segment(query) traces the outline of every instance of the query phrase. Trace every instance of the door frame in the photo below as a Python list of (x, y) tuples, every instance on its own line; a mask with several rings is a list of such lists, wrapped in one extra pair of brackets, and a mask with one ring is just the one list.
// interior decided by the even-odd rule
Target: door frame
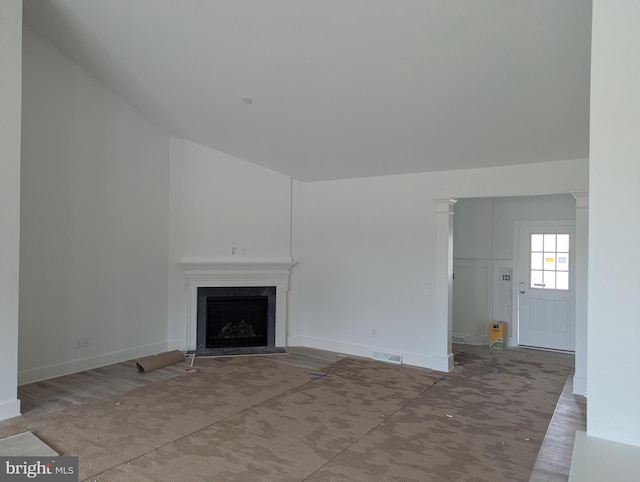
[[(520, 228), (523, 226), (538, 226), (543, 227), (572, 226), (576, 231), (574, 242), (574, 248), (577, 244), (577, 234), (576, 219), (571, 220), (556, 220), (534, 221), (514, 221), (513, 226), (513, 268), (512, 297), (513, 301), (512, 306), (512, 331), (510, 343), (511, 346), (519, 346), (519, 333), (520, 329), (519, 306), (519, 281), (521, 280), (520, 265), (520, 259), (521, 255), (520, 248)], [(574, 292), (573, 303), (572, 309), (574, 314), (576, 313), (577, 297), (577, 293)], [(575, 265), (576, 261), (576, 256), (573, 252), (570, 259)], [(575, 324), (579, 323), (576, 317)], [(574, 277), (576, 277), (574, 268)]]

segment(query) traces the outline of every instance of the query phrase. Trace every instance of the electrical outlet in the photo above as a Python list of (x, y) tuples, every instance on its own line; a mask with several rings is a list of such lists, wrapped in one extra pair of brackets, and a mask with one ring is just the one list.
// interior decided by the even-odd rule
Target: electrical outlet
[(83, 337), (76, 339), (76, 348), (78, 349), (86, 347), (90, 346), (89, 345), (89, 337)]
[(231, 252), (232, 255), (236, 255), (237, 251), (237, 248), (236, 247), (232, 247)]

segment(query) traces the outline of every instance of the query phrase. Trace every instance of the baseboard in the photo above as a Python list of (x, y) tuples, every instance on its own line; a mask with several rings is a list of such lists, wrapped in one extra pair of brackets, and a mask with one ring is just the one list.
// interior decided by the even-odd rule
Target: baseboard
[(167, 346), (166, 350), (169, 351), (174, 350), (187, 351), (187, 346), (186, 341), (187, 340), (184, 339), (180, 340), (171, 340), (167, 342)]
[(98, 368), (107, 365), (126, 361), (140, 357), (168, 351), (168, 342), (164, 342), (155, 344), (143, 346), (121, 351), (71, 361), (18, 372), (18, 385), (22, 385), (92, 369)]
[[(318, 349), (355, 356), (367, 358), (371, 358), (374, 351), (388, 351), (399, 354), (403, 356), (403, 364), (413, 366), (443, 371), (439, 368), (442, 364), (436, 357), (405, 352), (398, 350), (385, 347), (360, 345), (325, 339), (301, 336), (294, 336), (287, 339), (288, 346), (300, 346)], [(451, 354), (451, 360), (454, 358)]]
[(303, 341), (305, 337), (296, 335), (297, 336), (287, 336), (286, 343), (287, 341), (287, 346), (304, 346)]
[(446, 356), (435, 356), (431, 357), (432, 362), (432, 366), (428, 367), (436, 371), (443, 372), (447, 373), (447, 372), (451, 371), (454, 365), (454, 357), (452, 353), (451, 353)]
[(483, 345), (488, 346), (489, 341), (489, 337), (485, 335), (481, 336), (474, 337), (470, 335), (453, 333), (452, 338), (452, 344), (460, 344), (454, 339), (457, 337), (464, 337), (465, 341), (464, 344), (475, 346), (481, 346)]
[(20, 399), (16, 399), (5, 402), (0, 403), (0, 421), (16, 417), (21, 415), (20, 410)]
[(581, 395), (587, 397), (587, 379), (585, 378), (574, 375), (573, 380), (573, 394), (577, 395)]
[(452, 343), (455, 344), (472, 344), (473, 337), (469, 334), (463, 333), (454, 332), (453, 334), (452, 332)]

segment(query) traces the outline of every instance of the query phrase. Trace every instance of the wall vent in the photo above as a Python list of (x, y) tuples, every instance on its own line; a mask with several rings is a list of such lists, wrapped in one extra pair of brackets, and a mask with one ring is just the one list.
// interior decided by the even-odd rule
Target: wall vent
[(465, 344), (465, 336), (463, 335), (453, 335), (452, 338), (452, 343), (461, 344)]
[(402, 364), (403, 356), (398, 354), (388, 353), (386, 352), (374, 351), (372, 359), (397, 364)]

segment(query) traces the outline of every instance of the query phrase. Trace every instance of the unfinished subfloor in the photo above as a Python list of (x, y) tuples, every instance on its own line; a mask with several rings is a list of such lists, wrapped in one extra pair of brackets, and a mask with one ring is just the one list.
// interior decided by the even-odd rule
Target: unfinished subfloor
[[(447, 374), (304, 348), (291, 348), (288, 355), (196, 359), (197, 373), (186, 374), (187, 361), (145, 375), (137, 372), (133, 361), (19, 387), (24, 416), (0, 423), (0, 438), (30, 430), (60, 454), (80, 456), (80, 480), (120, 481), (271, 480), (328, 480), (505, 481), (563, 480), (564, 461), (552, 452), (570, 447), (569, 441), (558, 442), (562, 430), (550, 428), (556, 438), (548, 447), (557, 469), (531, 473), (560, 395), (573, 366), (573, 357), (527, 350), (491, 351), (483, 347), (455, 346), (457, 369)], [(539, 459), (538, 465), (548, 468), (547, 460)], [(570, 428), (565, 435), (573, 440)]]

